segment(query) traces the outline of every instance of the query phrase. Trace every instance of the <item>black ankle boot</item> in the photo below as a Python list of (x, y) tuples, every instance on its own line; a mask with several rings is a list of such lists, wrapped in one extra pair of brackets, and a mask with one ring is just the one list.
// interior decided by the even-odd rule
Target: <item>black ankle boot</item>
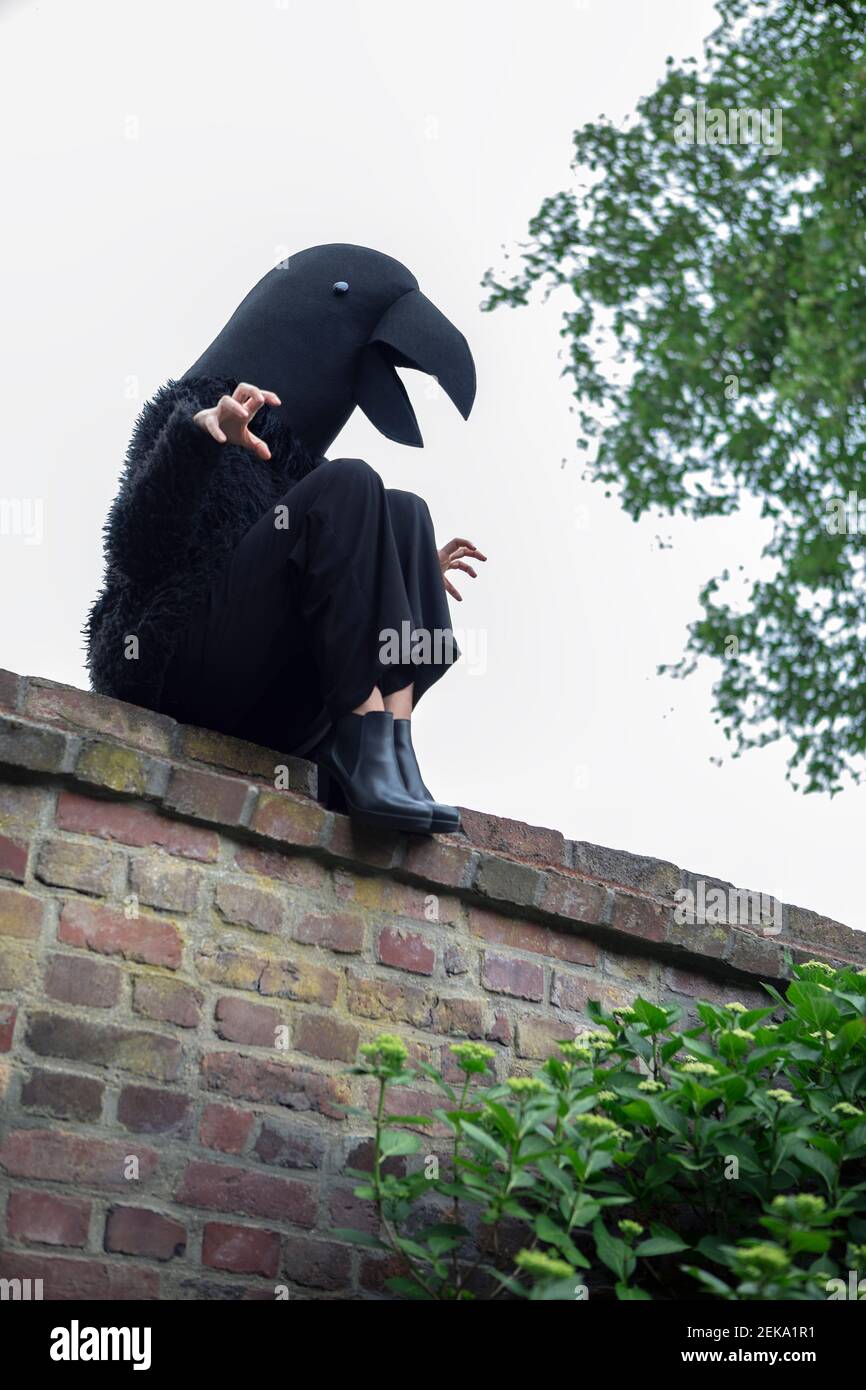
[(386, 711), (374, 711), (364, 715), (348, 714), (336, 720), (329, 735), (312, 753), (319, 766), (318, 798), (328, 809), (345, 810), (359, 822), (386, 830), (430, 833), (432, 816), (430, 804), (423, 798), (415, 798), (407, 790), (397, 760), (394, 737), (394, 722), (392, 714)]
[(412, 742), (410, 719), (394, 719), (394, 739), (398, 763), (405, 786), (410, 795), (419, 800), (425, 800), (431, 807), (431, 830), (435, 833), (449, 833), (460, 829), (460, 818), (459, 811), (456, 807), (436, 802), (423, 782)]

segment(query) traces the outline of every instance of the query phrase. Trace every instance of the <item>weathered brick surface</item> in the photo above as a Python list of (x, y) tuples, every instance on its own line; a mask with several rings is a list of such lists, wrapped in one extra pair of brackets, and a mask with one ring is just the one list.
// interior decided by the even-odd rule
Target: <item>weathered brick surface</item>
[(167, 1261), (184, 1253), (187, 1235), (184, 1226), (178, 1221), (146, 1208), (115, 1206), (108, 1214), (105, 1231), (105, 1251), (129, 1255), (138, 1255), (161, 1261)]
[[(457, 835), (425, 838), (372, 833), (316, 805), (311, 764), (54, 683), (0, 673), (0, 1185), (0, 1277), (44, 1278), (46, 1299), (270, 1299), (286, 1283), (293, 1299), (387, 1297), (383, 1281), (397, 1265), (333, 1237), (334, 1226), (374, 1230), (372, 1207), (354, 1197), (347, 1167), (370, 1170), (370, 1124), (354, 1111), (373, 1102), (375, 1087), (349, 1070), (360, 1046), (384, 1028), (405, 1038), (411, 1061), (438, 1064), (452, 1082), (460, 1079), (449, 1045), (461, 1037), (493, 1045), (497, 1078), (528, 1071), (587, 1026), (590, 999), (612, 1008), (643, 996), (693, 1012), (698, 998), (764, 1003), (761, 981), (783, 981), (787, 956), (866, 964), (866, 936), (799, 907), (783, 906), (770, 933), (753, 924), (684, 924), (675, 910), (677, 890), (699, 882), (670, 864), (563, 838), (558, 832), (467, 809)], [(431, 1114), (437, 1100), (425, 1081), (396, 1090), (391, 1108), (409, 1115)]]
[(27, 1244), (84, 1247), (88, 1236), (92, 1203), (84, 1199), (61, 1196), (53, 1192), (20, 1188), (10, 1193), (7, 1209), (7, 1232), (11, 1239)]
[(70, 946), (82, 947), (104, 955), (118, 955), (129, 961), (176, 968), (181, 960), (182, 939), (178, 928), (168, 921), (143, 916), (128, 916), (123, 912), (109, 907), (71, 899), (63, 905), (58, 931), (59, 940)]
[(105, 845), (48, 838), (41, 844), (35, 868), (35, 876), (44, 883), (55, 886), (71, 888), (81, 892), (106, 897), (111, 891), (118, 858)]

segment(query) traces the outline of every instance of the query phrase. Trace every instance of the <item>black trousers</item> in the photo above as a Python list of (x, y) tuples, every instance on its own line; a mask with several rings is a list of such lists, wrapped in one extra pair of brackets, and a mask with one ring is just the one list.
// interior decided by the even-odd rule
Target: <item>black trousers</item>
[(377, 685), (384, 696), (413, 683), (415, 703), (460, 654), (454, 640), (430, 514), (425, 501), (411, 493), (385, 488), (377, 473), (360, 459), (325, 461), (292, 488), (242, 538), (220, 575), (180, 636), (165, 677), (161, 708), (182, 722), (201, 725), (288, 753), (307, 752), (326, 733), (333, 720), (357, 707)]

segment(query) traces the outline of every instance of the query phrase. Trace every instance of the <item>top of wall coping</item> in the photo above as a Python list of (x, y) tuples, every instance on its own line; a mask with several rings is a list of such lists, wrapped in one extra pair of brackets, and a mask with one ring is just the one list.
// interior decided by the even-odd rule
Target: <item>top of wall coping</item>
[(866, 965), (866, 932), (855, 931), (820, 914), (656, 859), (566, 838), (558, 831), (462, 807), (462, 830), (454, 835), (417, 838), (360, 829), (315, 803), (316, 772), (313, 764), (103, 696), (45, 679), (0, 670), (0, 766), (7, 777), (56, 780), (80, 793), (149, 802), (153, 809), (287, 852), (309, 852), (366, 871), (379, 870), (466, 898), (477, 906), (592, 936), (630, 954), (662, 957), (703, 974), (783, 982), (792, 965), (815, 957), (837, 964)]

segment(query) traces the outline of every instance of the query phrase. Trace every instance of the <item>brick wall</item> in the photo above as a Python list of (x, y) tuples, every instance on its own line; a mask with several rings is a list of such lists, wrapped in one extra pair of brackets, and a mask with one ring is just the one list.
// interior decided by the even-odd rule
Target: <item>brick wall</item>
[[(758, 1000), (761, 980), (783, 981), (791, 958), (866, 963), (866, 936), (797, 907), (782, 906), (774, 927), (682, 924), (680, 892), (730, 891), (666, 863), (564, 839), (559, 833), (467, 810), (460, 835), (423, 840), (354, 831), (347, 821), (316, 806), (312, 766), (79, 690), (3, 672), (0, 686), (0, 1277), (42, 1279), (46, 1299), (218, 1299), (372, 1297), (382, 1290), (380, 1258), (332, 1239), (330, 1229), (369, 1222), (343, 1171), (370, 1163), (369, 1131), (340, 1107), (364, 1103), (368, 1081), (346, 1074), (360, 1044), (385, 1028), (405, 1035), (414, 1057), (449, 1067), (449, 1041), (470, 1037), (492, 1042), (499, 1076), (531, 1071), (556, 1043), (584, 1026), (587, 999), (625, 1005), (637, 994), (690, 1007), (696, 997)], [(431, 1106), (422, 1088), (407, 1101), (413, 1114)]]

